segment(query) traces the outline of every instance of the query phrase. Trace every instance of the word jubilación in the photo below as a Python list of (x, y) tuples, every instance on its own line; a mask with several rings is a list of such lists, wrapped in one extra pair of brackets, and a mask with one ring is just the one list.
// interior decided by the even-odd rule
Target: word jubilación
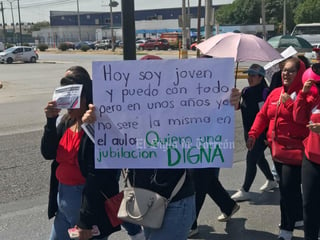
[(94, 101), (97, 111), (97, 121), (95, 125), (95, 160), (96, 168), (183, 168), (232, 167), (234, 144), (234, 110), (229, 101), (234, 81), (233, 71), (234, 67), (233, 59), (224, 59), (157, 60), (141, 61), (93, 62), (93, 83)]

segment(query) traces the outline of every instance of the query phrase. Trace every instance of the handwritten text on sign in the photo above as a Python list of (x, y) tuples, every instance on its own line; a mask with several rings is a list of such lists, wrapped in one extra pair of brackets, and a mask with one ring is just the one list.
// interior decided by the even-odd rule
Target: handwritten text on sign
[(97, 121), (95, 125), (95, 160), (96, 168), (199, 168), (218, 166), (223, 167), (231, 167), (233, 158), (234, 140), (234, 110), (229, 101), (232, 87), (234, 83), (234, 66), (233, 59), (192, 59), (188, 60), (160, 60), (138, 61), (93, 62), (93, 77), (94, 101), (97, 111)]

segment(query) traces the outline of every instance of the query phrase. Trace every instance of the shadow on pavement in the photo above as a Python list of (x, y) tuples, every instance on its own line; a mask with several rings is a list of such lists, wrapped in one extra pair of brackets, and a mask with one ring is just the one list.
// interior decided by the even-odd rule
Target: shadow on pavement
[[(207, 240), (262, 240), (276, 240), (278, 235), (272, 233), (259, 230), (247, 229), (245, 227), (245, 223), (247, 219), (243, 218), (234, 218), (226, 223), (225, 234), (215, 233), (215, 229), (211, 226), (206, 225), (202, 225), (198, 226), (199, 230), (199, 233), (193, 237), (188, 239)], [(303, 240), (303, 238), (299, 237), (294, 237), (293, 240)]]
[(280, 197), (279, 190), (278, 188), (272, 191), (268, 192), (255, 193), (257, 192), (252, 193), (252, 199), (250, 202), (251, 205), (279, 205), (280, 201)]

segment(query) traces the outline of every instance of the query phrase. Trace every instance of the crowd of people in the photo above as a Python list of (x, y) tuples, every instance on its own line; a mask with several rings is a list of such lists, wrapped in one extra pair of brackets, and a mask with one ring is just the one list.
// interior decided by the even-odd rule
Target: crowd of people
[[(320, 62), (309, 67), (297, 57), (291, 57), (281, 62), (282, 68), (278, 74), (282, 84), (270, 90), (265, 80), (265, 72), (262, 66), (254, 63), (248, 70), (248, 86), (241, 91), (236, 88), (232, 89), (229, 102), (236, 110), (241, 109), (245, 141), (248, 149), (246, 157), (246, 168), (244, 182), (240, 190), (230, 197), (218, 179), (219, 169), (215, 168), (199, 169), (128, 169), (128, 180), (137, 187), (150, 190), (168, 198), (181, 178), (185, 175), (183, 184), (166, 209), (162, 226), (158, 229), (146, 227), (124, 222), (122, 226), (127, 230), (130, 240), (153, 240), (174, 239), (183, 240), (198, 233), (197, 218), (207, 193), (221, 209), (222, 214), (218, 217), (218, 221), (226, 222), (241, 208), (237, 202), (250, 199), (250, 188), (255, 178), (258, 165), (267, 180), (260, 190), (269, 191), (279, 186), (280, 194), (280, 211), (281, 219), (278, 240), (292, 240), (294, 228), (297, 222), (304, 221), (305, 240), (317, 240), (320, 227), (320, 85)], [(112, 226), (104, 207), (105, 196), (109, 198), (119, 193), (119, 169), (94, 169), (94, 144), (80, 126), (84, 123), (94, 123), (96, 119), (92, 93), (92, 81), (87, 71), (78, 65), (68, 69), (60, 81), (61, 86), (76, 84), (82, 84), (80, 108), (68, 110), (62, 117), (55, 101), (49, 101), (44, 109), (47, 120), (41, 142), (41, 153), (45, 159), (52, 160), (48, 212), (48, 218), (54, 218), (50, 240), (70, 239), (68, 229), (76, 227), (80, 240), (95, 239), (107, 239), (109, 235), (121, 229), (120, 225)], [(275, 180), (264, 154), (265, 148), (270, 148), (272, 159), (280, 181)], [(97, 226), (99, 230), (98, 236), (93, 236), (92, 227)]]

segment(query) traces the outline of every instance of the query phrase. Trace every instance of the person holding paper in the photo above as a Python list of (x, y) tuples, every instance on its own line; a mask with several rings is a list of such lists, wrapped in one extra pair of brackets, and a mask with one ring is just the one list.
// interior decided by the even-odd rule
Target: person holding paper
[[(264, 102), (268, 92), (268, 87), (264, 78), (265, 74), (265, 71), (263, 67), (257, 64), (252, 64), (246, 73), (248, 73), (248, 80), (249, 86), (242, 90), (240, 105), (238, 102), (238, 105), (241, 110), (245, 142), (248, 138), (248, 133), (254, 121), (256, 116)], [(258, 138), (253, 148), (249, 151), (247, 151), (246, 160), (246, 169), (244, 182), (241, 189), (230, 197), (236, 201), (244, 201), (250, 199), (250, 195), (249, 190), (255, 178), (258, 166), (268, 181), (259, 189), (262, 191), (268, 191), (277, 187), (277, 183), (274, 179), (264, 153), (267, 146), (264, 141), (265, 139), (265, 134), (263, 133)]]
[(271, 147), (273, 160), (280, 179), (279, 183), (280, 195), (280, 200), (281, 222), (280, 227), (279, 240), (290, 240), (292, 239), (295, 222), (300, 219), (302, 211), (301, 176), (301, 169), (303, 146), (302, 141), (308, 136), (308, 130), (305, 125), (294, 122), (293, 117), (293, 106), (297, 94), (302, 87), (302, 75), (306, 69), (304, 63), (297, 58), (290, 58), (285, 62), (282, 74), (282, 78), (283, 86), (275, 89), (270, 93), (261, 109), (257, 115), (251, 128), (248, 133), (247, 148), (252, 151), (256, 141), (268, 126), (267, 137), (267, 141)]
[[(103, 204), (104, 198), (98, 191), (103, 191), (109, 198), (119, 192), (119, 188), (117, 178), (117, 170), (95, 171), (93, 161), (86, 157), (86, 152), (91, 150), (87, 147), (91, 142), (81, 127), (82, 123), (82, 116), (88, 108), (88, 104), (92, 103), (92, 82), (89, 75), (85, 69), (79, 66), (75, 66), (68, 69), (65, 76), (60, 81), (61, 86), (68, 86), (72, 89), (77, 89), (79, 84), (82, 85), (82, 90), (78, 97), (80, 100), (79, 108), (68, 109), (66, 114), (61, 119), (59, 123), (57, 120), (60, 112), (56, 101), (49, 101), (44, 110), (47, 120), (41, 142), (41, 152), (44, 158), (49, 160), (53, 160), (51, 167), (50, 190), (49, 198), (48, 215), (49, 218), (55, 217), (50, 237), (50, 240), (54, 240), (69, 239), (68, 230), (76, 225), (79, 227), (80, 240), (92, 238), (92, 229), (93, 225), (97, 225), (101, 234), (98, 238), (106, 237), (115, 231), (120, 230), (120, 227), (112, 227), (105, 213)], [(107, 188), (100, 188), (100, 182), (108, 182)], [(77, 84), (75, 88), (71, 87)], [(67, 103), (70, 100), (65, 99)]]
[(303, 76), (304, 85), (302, 89), (299, 93), (296, 101), (294, 105), (294, 114), (293, 116), (295, 121), (304, 125), (310, 130), (308, 137), (304, 142), (305, 149), (302, 164), (302, 187), (304, 219), (304, 224), (305, 240), (317, 240), (320, 228), (320, 151), (320, 76), (320, 63), (316, 63), (306, 70)]

